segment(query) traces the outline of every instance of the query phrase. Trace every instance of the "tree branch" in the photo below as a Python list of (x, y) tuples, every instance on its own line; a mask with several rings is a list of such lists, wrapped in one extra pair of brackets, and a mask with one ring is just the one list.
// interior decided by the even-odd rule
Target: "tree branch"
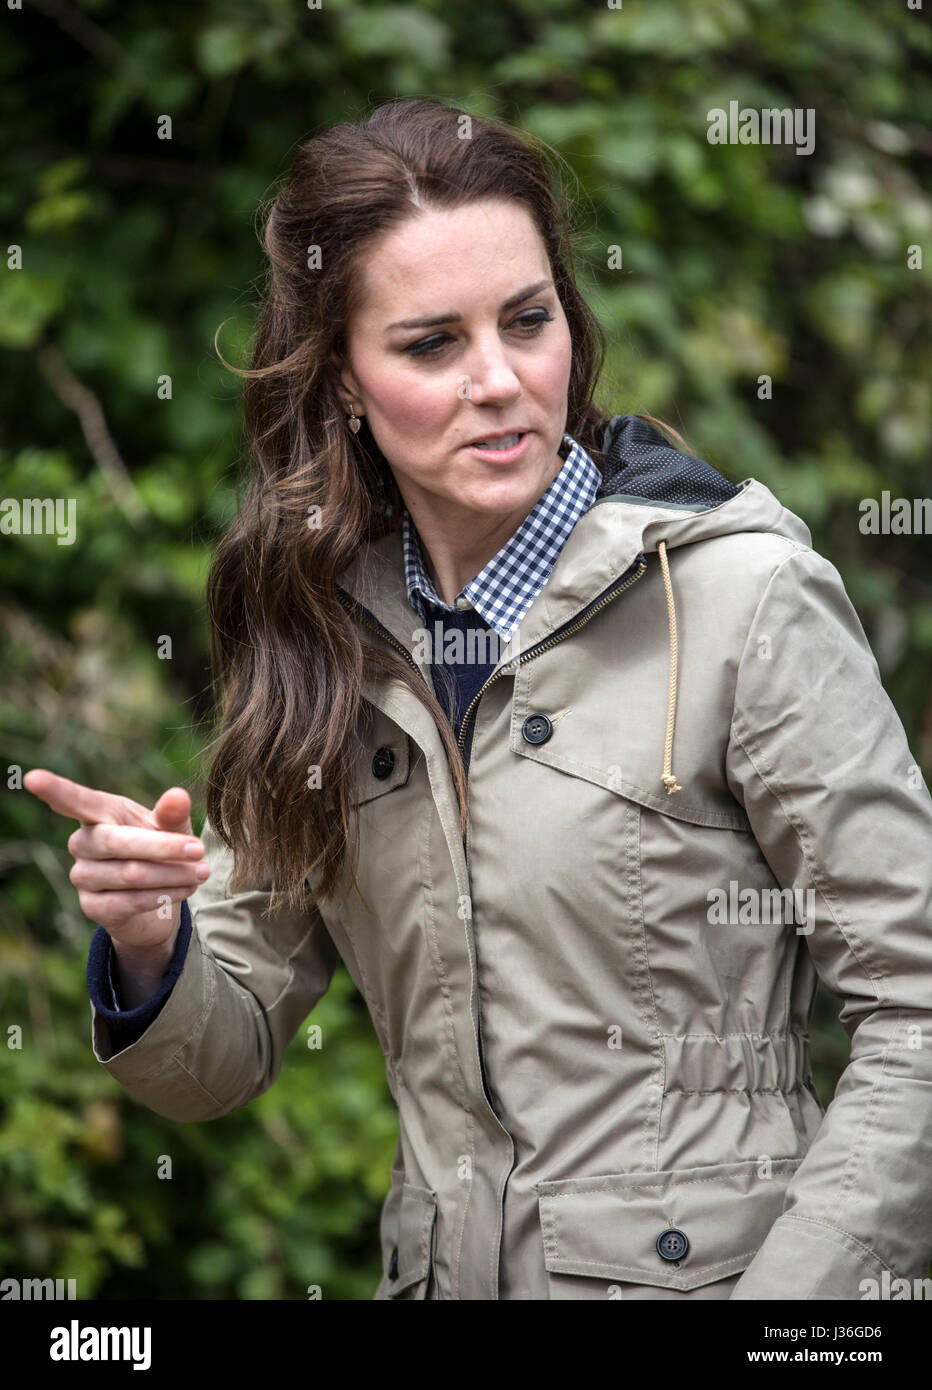
[(40, 369), (61, 402), (77, 414), (88, 447), (97, 465), (106, 478), (115, 502), (131, 525), (137, 527), (146, 514), (146, 508), (134, 485), (108, 428), (102, 407), (96, 395), (73, 375), (60, 350), (50, 343), (38, 351), (37, 358)]

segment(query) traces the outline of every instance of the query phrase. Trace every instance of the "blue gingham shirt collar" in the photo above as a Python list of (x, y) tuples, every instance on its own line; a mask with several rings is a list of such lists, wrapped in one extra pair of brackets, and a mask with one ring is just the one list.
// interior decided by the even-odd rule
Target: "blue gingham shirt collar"
[(426, 571), (420, 539), (407, 508), (402, 508), (402, 528), (405, 574), (409, 601), (426, 625), (429, 619), (424, 600), (448, 612), (471, 608), (507, 641), (545, 585), (560, 552), (577, 521), (592, 506), (602, 475), (587, 452), (569, 435), (562, 436), (570, 447), (563, 467), (516, 532), (478, 574), (461, 591), (454, 606), (441, 601)]

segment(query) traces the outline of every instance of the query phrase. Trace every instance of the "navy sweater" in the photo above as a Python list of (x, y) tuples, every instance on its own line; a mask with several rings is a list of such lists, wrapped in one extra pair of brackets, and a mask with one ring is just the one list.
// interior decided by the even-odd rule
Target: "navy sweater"
[[(90, 998), (100, 1017), (106, 1022), (114, 1053), (121, 1051), (139, 1039), (158, 1015), (168, 999), (175, 982), (182, 971), (192, 931), (192, 922), (188, 901), (182, 902), (181, 923), (173, 955), (157, 989), (149, 998), (132, 1010), (120, 1009), (118, 993), (113, 980), (115, 960), (110, 934), (99, 925), (91, 940), (87, 965), (86, 980)], [(439, 662), (430, 667), (434, 689), (443, 708), (448, 711), (456, 736), (460, 732), (462, 716), (495, 667), (495, 661), (484, 664), (473, 661), (461, 664), (444, 663), (455, 681), (453, 710), (442, 678)], [(465, 633), (471, 629), (492, 630), (474, 610), (450, 611), (438, 607), (424, 599), (433, 633), (435, 620), (441, 620), (445, 632), (453, 628)], [(465, 760), (468, 767), (475, 718), (472, 719), (464, 747)], [(468, 640), (461, 644), (462, 651), (469, 651)], [(496, 644), (490, 642), (487, 649), (495, 649)]]

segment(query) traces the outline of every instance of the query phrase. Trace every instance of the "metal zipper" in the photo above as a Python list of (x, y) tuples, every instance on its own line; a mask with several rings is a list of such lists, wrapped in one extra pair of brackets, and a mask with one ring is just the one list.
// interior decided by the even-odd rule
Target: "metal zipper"
[(405, 646), (385, 627), (375, 619), (371, 619), (368, 610), (361, 604), (345, 591), (338, 587), (337, 592), (338, 599), (348, 611), (386, 639), (405, 657), (408, 663), (423, 680), (424, 678), (420, 668)]

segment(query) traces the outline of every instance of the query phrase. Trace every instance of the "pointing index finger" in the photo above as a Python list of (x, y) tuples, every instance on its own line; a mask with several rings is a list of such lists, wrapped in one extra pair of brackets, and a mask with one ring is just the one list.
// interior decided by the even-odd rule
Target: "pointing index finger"
[(91, 825), (119, 820), (118, 808), (120, 800), (111, 794), (82, 785), (44, 769), (32, 769), (22, 778), (26, 789), (43, 801), (58, 814), (79, 820), (83, 825)]

